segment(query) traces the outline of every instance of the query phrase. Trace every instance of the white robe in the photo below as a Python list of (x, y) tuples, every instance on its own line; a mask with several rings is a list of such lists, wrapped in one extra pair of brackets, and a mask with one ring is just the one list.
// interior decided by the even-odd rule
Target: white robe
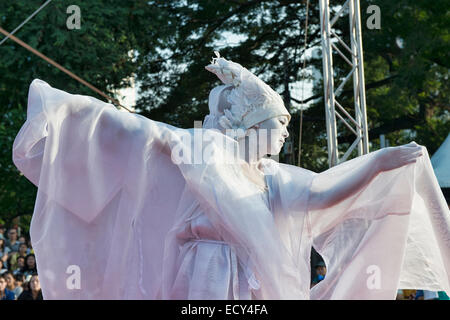
[[(238, 165), (218, 163), (236, 151), (237, 144), (214, 130), (183, 130), (133, 114), (120, 112), (111, 105), (91, 97), (71, 94), (53, 88), (41, 80), (34, 80), (30, 87), (26, 121), (14, 141), (13, 160), (20, 171), (39, 188), (30, 229), (44, 299), (394, 299), (398, 288), (450, 291), (450, 214), (431, 167), (427, 152), (414, 164), (379, 174), (366, 186), (330, 208), (315, 211), (308, 208), (309, 191), (312, 186), (319, 189), (331, 180), (347, 179), (353, 170), (375, 156), (376, 152), (349, 161), (319, 174), (266, 159), (262, 163), (269, 191), (264, 193), (244, 177)], [(310, 290), (310, 252), (313, 245), (324, 258), (327, 268), (327, 278)], [(175, 163), (161, 149), (160, 144), (167, 144), (174, 154), (186, 154), (191, 163)], [(200, 146), (193, 144), (195, 134), (205, 134), (209, 137)], [(198, 161), (196, 151), (189, 155), (189, 150), (195, 150), (215, 161)], [(231, 143), (231, 149), (223, 148), (219, 141)]]

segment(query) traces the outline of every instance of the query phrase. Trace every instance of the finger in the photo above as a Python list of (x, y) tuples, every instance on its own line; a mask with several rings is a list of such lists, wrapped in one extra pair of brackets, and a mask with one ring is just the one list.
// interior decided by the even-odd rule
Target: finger
[(415, 152), (411, 152), (404, 155), (406, 157), (418, 157), (423, 155), (422, 151), (413, 151)]
[(404, 154), (405, 153), (409, 154), (422, 152), (422, 148), (420, 147), (416, 147), (412, 148), (410, 147), (408, 148), (404, 148), (401, 150)]
[(421, 156), (419, 155), (415, 156), (413, 156), (409, 157), (404, 160), (406, 163), (410, 161), (415, 161)]
[(414, 142), (412, 142), (403, 146), (406, 146), (404, 147), (411, 148), (421, 148), (421, 146)]

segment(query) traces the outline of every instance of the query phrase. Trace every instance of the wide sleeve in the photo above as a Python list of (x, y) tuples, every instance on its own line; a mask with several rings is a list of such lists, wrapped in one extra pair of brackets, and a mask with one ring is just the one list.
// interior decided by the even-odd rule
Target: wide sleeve
[(185, 185), (185, 180), (169, 155), (162, 151), (163, 141), (171, 140), (173, 146), (180, 142), (179, 136), (174, 127), (134, 114), (119, 111), (111, 105), (91, 97), (71, 94), (51, 87), (41, 80), (34, 80), (30, 87), (26, 120), (14, 141), (13, 150), (13, 161), (22, 174), (35, 184), (38, 188), (30, 229), (31, 240), (35, 252), (40, 281), (45, 299), (155, 299), (160, 289), (164, 258), (164, 246), (166, 235), (175, 222), (178, 204)]
[(15, 139), (13, 146), (13, 162), (22, 173), (43, 192), (64, 207), (86, 221), (91, 221), (112, 198), (121, 186), (127, 167), (133, 140), (139, 132), (139, 126), (136, 121), (132, 121), (133, 115), (118, 111), (115, 107), (89, 96), (73, 95), (51, 87), (43, 81), (35, 79), (29, 89), (27, 119)]
[[(314, 247), (323, 257), (327, 267), (326, 278), (311, 289), (311, 299), (395, 299), (397, 289), (422, 289), (449, 292), (450, 286), (450, 213), (431, 167), (427, 150), (423, 148), (423, 155), (416, 163), (379, 174), (362, 189), (329, 208), (313, 210), (309, 208), (308, 215)], [(326, 188), (327, 182), (345, 178), (374, 156), (375, 152), (346, 162), (317, 175), (312, 182), (312, 188), (316, 189)]]

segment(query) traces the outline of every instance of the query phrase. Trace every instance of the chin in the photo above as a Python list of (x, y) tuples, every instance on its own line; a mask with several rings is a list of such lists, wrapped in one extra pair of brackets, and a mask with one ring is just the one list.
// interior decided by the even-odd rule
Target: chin
[(272, 156), (276, 156), (280, 154), (282, 147), (281, 145), (280, 147), (274, 150), (271, 150), (268, 154)]

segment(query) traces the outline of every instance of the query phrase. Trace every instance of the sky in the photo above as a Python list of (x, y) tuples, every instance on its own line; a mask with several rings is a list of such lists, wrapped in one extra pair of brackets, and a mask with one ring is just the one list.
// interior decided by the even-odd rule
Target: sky
[[(131, 87), (118, 90), (118, 99), (121, 104), (128, 108), (133, 109), (139, 96), (138, 91), (138, 85), (133, 80), (133, 84)], [(306, 80), (303, 84), (299, 81), (290, 84), (291, 96), (299, 100), (305, 99), (313, 95), (312, 89), (313, 89), (313, 80)], [(242, 41), (247, 40), (245, 36), (234, 34), (230, 32), (224, 32), (222, 39), (216, 41), (214, 45), (215, 49), (220, 52), (220, 50), (226, 47), (231, 47), (239, 45)], [(321, 74), (307, 67), (307, 74), (313, 74), (316, 79)], [(315, 49), (310, 49), (305, 53), (308, 57), (314, 54), (318, 54), (313, 51)], [(299, 104), (293, 102), (293, 109), (298, 108)], [(308, 105), (312, 103), (314, 101), (310, 101)]]

